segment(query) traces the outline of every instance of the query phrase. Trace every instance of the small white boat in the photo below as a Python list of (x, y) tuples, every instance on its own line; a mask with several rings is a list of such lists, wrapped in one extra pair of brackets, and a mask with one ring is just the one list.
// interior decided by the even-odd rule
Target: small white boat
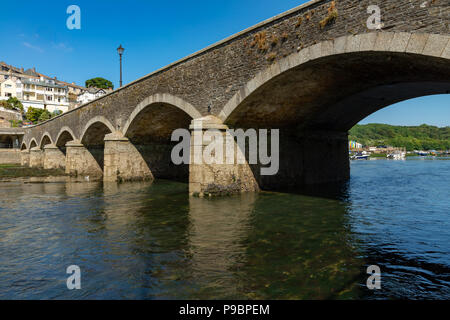
[(395, 151), (387, 155), (388, 160), (389, 159), (398, 160), (404, 160), (406, 157), (406, 153), (403, 151)]
[(369, 159), (370, 156), (371, 155), (364, 152), (360, 152), (356, 154), (355, 154), (351, 156), (350, 155), (350, 160), (365, 160)]

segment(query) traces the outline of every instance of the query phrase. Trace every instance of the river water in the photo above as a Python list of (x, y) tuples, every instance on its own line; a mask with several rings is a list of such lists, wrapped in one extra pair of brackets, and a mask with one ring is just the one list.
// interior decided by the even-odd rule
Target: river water
[[(351, 162), (351, 180), (337, 192), (310, 192), (309, 195), (267, 192), (222, 198), (204, 199), (188, 197), (186, 184), (173, 182), (107, 184), (88, 182), (69, 182), (64, 178), (44, 183), (32, 180), (0, 182), (0, 299), (350, 299), (386, 299), (399, 298), (422, 299), (450, 299), (450, 160), (412, 158), (405, 161), (374, 160)], [(81, 290), (67, 290), (66, 267), (77, 264), (81, 270)], [(381, 290), (369, 290), (366, 286), (368, 265), (378, 265), (381, 270)]]

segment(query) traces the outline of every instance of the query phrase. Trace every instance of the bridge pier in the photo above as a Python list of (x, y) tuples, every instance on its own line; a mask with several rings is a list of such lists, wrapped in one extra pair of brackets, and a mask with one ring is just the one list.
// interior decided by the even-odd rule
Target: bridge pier
[(34, 147), (30, 149), (29, 164), (30, 167), (33, 168), (42, 168), (43, 166), (43, 151), (38, 147)]
[[(312, 189), (317, 186), (326, 185), (330, 187), (338, 185), (349, 178), (350, 172), (348, 154), (348, 136), (346, 132), (330, 131), (317, 131), (297, 132), (293, 130), (280, 129), (278, 142), (279, 148), (274, 147), (274, 151), (270, 144), (275, 142), (268, 138), (268, 149), (273, 162), (276, 156), (280, 159), (273, 175), (261, 175), (261, 169), (269, 165), (261, 165), (261, 158), (254, 164), (248, 164), (249, 149), (247, 144), (245, 151), (247, 157), (245, 164), (239, 164), (237, 157), (238, 152), (242, 153), (231, 135), (225, 133), (228, 127), (212, 116), (193, 120), (191, 127), (191, 152), (189, 174), (189, 189), (190, 195), (220, 195), (262, 190), (292, 190), (305, 188)], [(211, 139), (206, 139), (204, 133), (209, 129), (213, 129), (221, 134), (226, 145), (234, 146), (234, 164), (228, 164), (225, 158), (220, 164), (214, 163), (205, 163), (205, 149), (211, 150)], [(226, 153), (226, 146), (223, 151), (224, 156)]]
[[(190, 195), (197, 195), (201, 197), (208, 195), (219, 195), (258, 191), (259, 187), (248, 164), (249, 163), (237, 164), (236, 159), (239, 149), (232, 139), (230, 142), (230, 137), (226, 134), (227, 126), (223, 124), (221, 120), (213, 116), (207, 116), (205, 117), (193, 120), (190, 127), (191, 131), (190, 152), (189, 181), (189, 191)], [(223, 158), (220, 164), (214, 163), (205, 163), (204, 152), (209, 143), (205, 138), (204, 134), (206, 130), (214, 130), (223, 137), (223, 141), (225, 141), (234, 147), (234, 154), (235, 158), (233, 164), (228, 164)], [(223, 155), (226, 156), (226, 146), (224, 146)]]
[(30, 166), (30, 150), (28, 149), (24, 149), (26, 150), (21, 150), (21, 166)]
[(102, 177), (103, 173), (102, 169), (98, 163), (86, 147), (78, 140), (74, 140), (66, 143), (66, 166), (65, 173), (74, 176), (89, 176), (90, 178), (97, 179)]
[(66, 163), (66, 158), (64, 154), (56, 145), (52, 144), (48, 144), (44, 146), (44, 158), (43, 163), (44, 169), (59, 169), (57, 168), (65, 169)]
[(126, 181), (149, 180), (153, 180), (153, 175), (141, 154), (131, 142), (119, 132), (115, 132), (105, 136), (104, 161), (104, 181)]

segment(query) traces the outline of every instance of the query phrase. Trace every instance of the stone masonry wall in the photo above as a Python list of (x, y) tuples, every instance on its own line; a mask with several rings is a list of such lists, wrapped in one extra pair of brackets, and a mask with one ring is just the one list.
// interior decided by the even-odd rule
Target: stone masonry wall
[(44, 169), (65, 169), (66, 162), (66, 158), (65, 155), (58, 147), (54, 146), (46, 146), (44, 149)]
[(2, 149), (4, 148), (0, 149), (0, 164), (20, 164), (21, 162), (21, 155), (20, 150), (16, 149)]
[(124, 138), (110, 137), (113, 135), (108, 135), (105, 142), (104, 157), (104, 181), (117, 181), (148, 180), (153, 180), (153, 176), (147, 164), (140, 153), (133, 144), (128, 141), (128, 139)]
[(65, 172), (73, 176), (80, 176), (89, 177), (90, 180), (94, 180), (99, 179), (103, 176), (103, 171), (89, 151), (80, 144), (74, 144), (71, 146), (67, 146), (66, 151), (66, 167)]

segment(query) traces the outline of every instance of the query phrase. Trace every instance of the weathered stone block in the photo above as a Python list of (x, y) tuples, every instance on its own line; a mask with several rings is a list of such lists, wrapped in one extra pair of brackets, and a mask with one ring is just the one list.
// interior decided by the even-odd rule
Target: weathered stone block
[(117, 131), (116, 133), (108, 134), (105, 138), (104, 165), (104, 175), (103, 177), (104, 181), (126, 181), (149, 180), (153, 180), (154, 178), (150, 169), (141, 154), (131, 142)]
[(95, 180), (101, 178), (103, 175), (103, 171), (99, 164), (89, 150), (82, 144), (77, 140), (66, 143), (66, 173), (71, 175), (89, 177), (89, 179)]
[(425, 46), (428, 40), (429, 35), (427, 34), (412, 34), (409, 41), (406, 51), (406, 52), (420, 54), (422, 53)]
[(402, 32), (396, 32), (391, 43), (389, 50), (395, 52), (405, 52), (406, 49), (411, 35), (410, 33)]
[(35, 147), (31, 149), (30, 150), (30, 167), (35, 168), (42, 168), (44, 163), (43, 162), (43, 152), (39, 147)]
[(59, 148), (52, 144), (49, 144), (44, 147), (44, 158), (43, 163), (44, 169), (65, 169), (66, 161), (66, 157), (65, 155)]
[(435, 34), (431, 34), (429, 37), (422, 54), (427, 55), (433, 56), (440, 57), (444, 50), (448, 42), (449, 42), (450, 36), (444, 36)]
[(21, 165), (24, 166), (29, 166), (30, 164), (30, 150), (22, 150), (21, 153)]

